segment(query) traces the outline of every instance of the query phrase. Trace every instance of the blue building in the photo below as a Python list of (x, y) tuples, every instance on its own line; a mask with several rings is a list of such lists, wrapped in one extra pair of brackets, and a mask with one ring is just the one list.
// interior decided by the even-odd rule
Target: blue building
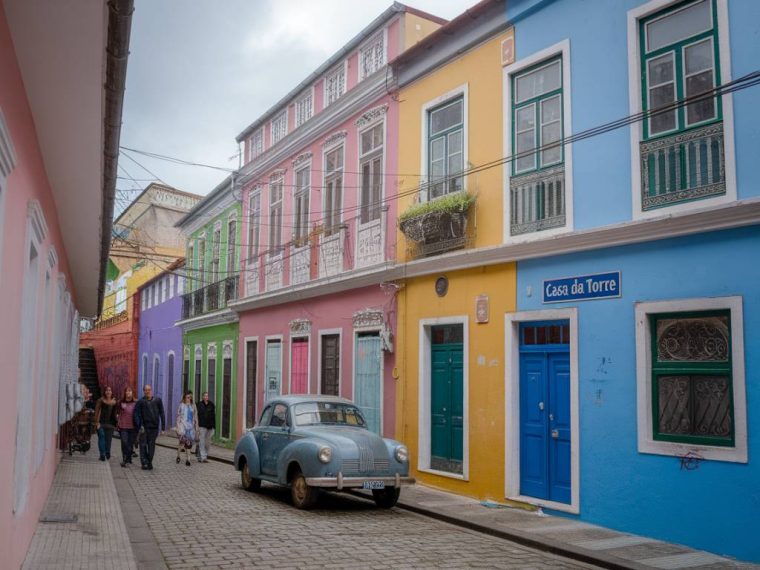
[[(506, 423), (505, 495), (594, 523), (758, 562), (760, 547), (754, 530), (760, 506), (760, 178), (754, 169), (760, 137), (760, 87), (747, 86), (742, 78), (760, 68), (760, 3), (753, 0), (553, 0), (512, 0), (507, 3), (508, 18), (514, 27), (513, 57), (504, 68), (504, 155), (516, 157), (506, 169), (504, 251), (518, 261), (517, 312), (506, 314)], [(576, 135), (627, 116), (633, 119), (581, 139)], [(728, 84), (737, 86), (732, 94), (719, 89)]]

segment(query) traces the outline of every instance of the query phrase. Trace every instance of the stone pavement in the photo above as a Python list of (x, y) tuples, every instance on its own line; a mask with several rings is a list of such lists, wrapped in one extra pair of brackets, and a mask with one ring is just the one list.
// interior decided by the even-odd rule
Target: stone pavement
[[(490, 502), (483, 502), (426, 487), (420, 484), (403, 489), (398, 507), (460, 526), (509, 540), (529, 547), (608, 568), (658, 569), (706, 568), (717, 569), (740, 568), (760, 568), (760, 566), (736, 561), (705, 552), (640, 536), (628, 534), (562, 517), (548, 516), (540, 512), (531, 512)], [(233, 461), (234, 451), (223, 447), (213, 445), (209, 457), (229, 463)], [(166, 446), (176, 447), (176, 437), (161, 436), (159, 443)]]
[[(86, 454), (64, 455), (58, 467), (53, 484), (34, 535), (23, 566), (25, 570), (49, 569), (64, 570), (137, 570), (137, 564), (129, 541), (120, 503), (108, 463), (98, 461), (97, 446)], [(41, 522), (46, 520), (70, 522)]]

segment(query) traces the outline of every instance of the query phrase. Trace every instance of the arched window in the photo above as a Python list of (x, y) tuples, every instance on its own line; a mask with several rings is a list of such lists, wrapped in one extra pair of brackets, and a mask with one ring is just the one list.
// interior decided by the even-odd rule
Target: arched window
[(158, 355), (154, 355), (153, 372), (152, 383), (153, 381), (153, 388), (154, 394), (159, 395), (161, 390), (160, 381), (160, 358)]
[(174, 410), (173, 404), (174, 384), (174, 353), (169, 353), (167, 361), (167, 405), (169, 410)]

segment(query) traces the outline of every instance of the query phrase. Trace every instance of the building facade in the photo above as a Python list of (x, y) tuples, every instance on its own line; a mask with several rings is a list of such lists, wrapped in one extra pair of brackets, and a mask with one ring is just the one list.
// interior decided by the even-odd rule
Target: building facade
[(240, 193), (235, 176), (230, 176), (221, 183), (177, 224), (187, 234), (185, 277), (185, 292), (182, 297), (182, 312), (177, 324), (182, 330), (183, 355), (182, 362), (182, 391), (191, 390), (197, 402), (205, 390), (217, 408), (215, 439), (232, 440), (240, 435), (235, 418), (239, 408), (236, 398), (238, 382), (237, 377), (238, 318), (228, 305), (238, 297), (240, 257), (241, 214)]
[(0, 4), (0, 313), (4, 317), (0, 340), (1, 385), (6, 408), (0, 419), (2, 464), (0, 468), (0, 546), (4, 567), (21, 568), (60, 461), (57, 442), (65, 436), (67, 422), (81, 406), (78, 363), (79, 315), (96, 316), (103, 296), (102, 281), (105, 273), (116, 176), (113, 148), (118, 149), (132, 3), (123, 1), (62, 6), (7, 0)]
[(140, 307), (138, 350), (138, 380), (137, 393), (141, 398), (143, 386), (152, 385), (155, 394), (161, 398), (164, 404), (168, 422), (172, 422), (182, 398), (182, 356), (183, 352), (182, 331), (175, 324), (181, 317), (184, 288), (184, 259), (180, 259), (168, 266), (166, 270), (137, 289)]
[(243, 296), (231, 305), (240, 317), (239, 369), (243, 374), (237, 388), (240, 406), (239, 429), (253, 426), (266, 399), (288, 393), (334, 394), (353, 399), (365, 413), (370, 429), (389, 437), (395, 434), (395, 402), (397, 397), (393, 351), (397, 285), (384, 283), (387, 269), (395, 263), (395, 232), (397, 181), (393, 173), (398, 172), (398, 103), (390, 96), (388, 63), (446, 21), (396, 2), (239, 136), (238, 141), (244, 143), (247, 162), (240, 172), (245, 222), (241, 284)]

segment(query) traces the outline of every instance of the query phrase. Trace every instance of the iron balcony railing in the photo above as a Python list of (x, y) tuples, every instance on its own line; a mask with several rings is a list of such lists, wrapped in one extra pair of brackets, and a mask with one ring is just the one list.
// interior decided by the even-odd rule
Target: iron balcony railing
[(564, 226), (566, 221), (565, 176), (563, 164), (527, 174), (510, 177), (510, 235), (515, 236)]
[(193, 291), (182, 296), (182, 318), (185, 319), (194, 317), (222, 309), (226, 308), (230, 301), (237, 299), (238, 295), (238, 275), (236, 274), (229, 277)]
[(641, 142), (640, 149), (642, 184), (642, 210), (646, 211), (677, 203), (725, 194), (724, 132), (722, 122), (704, 127), (650, 141)]

